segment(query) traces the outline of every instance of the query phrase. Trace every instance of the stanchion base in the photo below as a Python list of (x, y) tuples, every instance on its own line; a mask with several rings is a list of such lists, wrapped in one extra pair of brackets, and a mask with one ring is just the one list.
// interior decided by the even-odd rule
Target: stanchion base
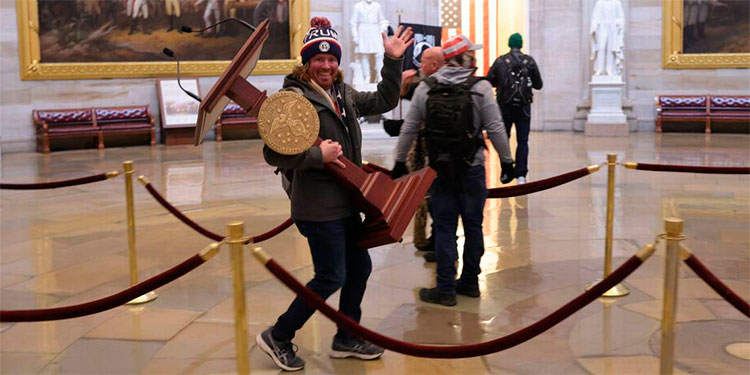
[[(604, 293), (603, 292), (602, 297), (607, 297), (609, 298), (627, 296), (630, 292), (628, 287), (622, 283), (619, 283)], [(586, 290), (590, 289), (597, 284), (602, 281), (602, 278), (591, 283), (586, 286)]]
[(158, 296), (156, 292), (152, 291), (151, 291), (130, 301), (125, 304), (128, 305), (135, 305), (147, 303), (157, 299)]
[(725, 346), (725, 351), (729, 354), (736, 357), (741, 359), (750, 360), (750, 343), (746, 342), (740, 342), (734, 343)]

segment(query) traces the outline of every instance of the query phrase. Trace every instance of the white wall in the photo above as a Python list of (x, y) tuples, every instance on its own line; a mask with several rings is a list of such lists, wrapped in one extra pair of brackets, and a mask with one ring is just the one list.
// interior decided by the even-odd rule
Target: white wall
[(628, 73), (628, 94), (634, 105), (634, 110), (637, 116), (639, 129), (653, 131), (656, 114), (653, 99), (655, 95), (666, 94), (725, 94), (750, 95), (750, 69), (693, 70), (661, 69), (662, 0), (630, 0), (630, 33), (626, 42), (629, 46)]
[[(532, 128), (538, 130), (572, 130), (577, 105), (585, 104), (589, 100), (590, 60), (590, 46), (588, 33), (591, 11), (596, 0), (530, 0), (530, 53), (540, 65), (544, 82), (544, 89), (535, 98), (535, 104), (532, 116)], [(662, 21), (662, 5), (664, 0), (621, 0), (626, 14), (625, 66), (626, 100), (632, 104), (636, 123), (635, 128), (640, 131), (654, 131), (656, 115), (653, 96), (663, 94), (729, 94), (750, 95), (750, 71), (745, 69), (701, 70), (683, 70), (661, 69)]]
[[(158, 121), (158, 100), (154, 79), (127, 79), (60, 81), (20, 81), (19, 76), (15, 1), (1, 0), (0, 6), (0, 150), (4, 152), (27, 151), (33, 150), (35, 137), (31, 114), (32, 109), (64, 108), (72, 107), (149, 104)], [(527, 0), (529, 4), (529, 35), (523, 36), (530, 47), (530, 53), (540, 65), (544, 81), (544, 89), (536, 95), (532, 118), (532, 128), (536, 130), (572, 130), (577, 107), (588, 100), (588, 82), (590, 75), (588, 29), (590, 12), (595, 0)], [(628, 20), (626, 46), (626, 89), (628, 99), (632, 102), (638, 130), (653, 131), (655, 114), (652, 96), (660, 94), (718, 93), (743, 94), (750, 92), (750, 74), (747, 69), (723, 70), (665, 70), (661, 68), (661, 16), (662, 0), (623, 0)], [(404, 9), (402, 21), (435, 24), (439, 22), (439, 0), (380, 0), (386, 14), (393, 24), (397, 23), (396, 8)], [(343, 14), (343, 5), (345, 0), (311, 0), (311, 15), (329, 17), (335, 29), (344, 34), (349, 25)], [(282, 76), (252, 76), (251, 81), (258, 86), (274, 93), (281, 85)], [(205, 94), (217, 78), (205, 77), (200, 79), (201, 92)], [(349, 49), (350, 41), (342, 40), (344, 49)], [(347, 53), (341, 65), (348, 66)]]

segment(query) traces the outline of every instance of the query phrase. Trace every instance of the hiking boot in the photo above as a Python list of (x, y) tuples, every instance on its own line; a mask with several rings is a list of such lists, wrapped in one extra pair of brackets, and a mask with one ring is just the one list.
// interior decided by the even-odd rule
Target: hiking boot
[(426, 262), (436, 262), (436, 255), (434, 251), (430, 252), (426, 252), (423, 256)]
[(456, 305), (456, 295), (442, 293), (437, 290), (437, 288), (422, 288), (419, 292), (419, 296), (422, 301), (430, 303), (439, 304), (446, 306), (452, 306)]
[(263, 352), (269, 355), (276, 365), (280, 368), (286, 371), (295, 371), (304, 368), (305, 362), (304, 360), (296, 355), (296, 350), (291, 341), (277, 341), (272, 336), (272, 331), (273, 327), (268, 328), (256, 336), (256, 342)]
[(479, 297), (480, 295), (479, 287), (476, 285), (471, 285), (467, 284), (457, 281), (456, 286), (456, 293), (459, 294), (470, 297), (475, 298)]
[(342, 358), (353, 357), (364, 360), (371, 360), (379, 358), (384, 353), (384, 349), (370, 342), (357, 337), (353, 337), (348, 339), (343, 339), (335, 336), (332, 343), (332, 353), (329, 355), (334, 358)]

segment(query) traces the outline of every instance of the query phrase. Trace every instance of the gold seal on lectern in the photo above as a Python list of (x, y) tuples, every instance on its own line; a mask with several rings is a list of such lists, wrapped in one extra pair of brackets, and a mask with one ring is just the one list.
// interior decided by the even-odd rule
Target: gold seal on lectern
[(316, 111), (312, 104), (302, 95), (289, 91), (282, 91), (268, 97), (261, 106), (258, 115), (258, 125), (259, 133), (265, 144), (278, 153), (286, 155), (293, 155), (301, 153), (310, 148), (318, 137), (319, 129), (319, 119)]

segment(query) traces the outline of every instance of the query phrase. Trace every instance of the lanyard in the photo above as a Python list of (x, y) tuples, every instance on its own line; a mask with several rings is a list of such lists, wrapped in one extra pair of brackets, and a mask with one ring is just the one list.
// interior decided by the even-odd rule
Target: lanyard
[(346, 112), (345, 107), (339, 86), (337, 83), (334, 83), (333, 88), (333, 92), (335, 99), (335, 108), (337, 113), (342, 119), (345, 125), (347, 123), (347, 116)]

